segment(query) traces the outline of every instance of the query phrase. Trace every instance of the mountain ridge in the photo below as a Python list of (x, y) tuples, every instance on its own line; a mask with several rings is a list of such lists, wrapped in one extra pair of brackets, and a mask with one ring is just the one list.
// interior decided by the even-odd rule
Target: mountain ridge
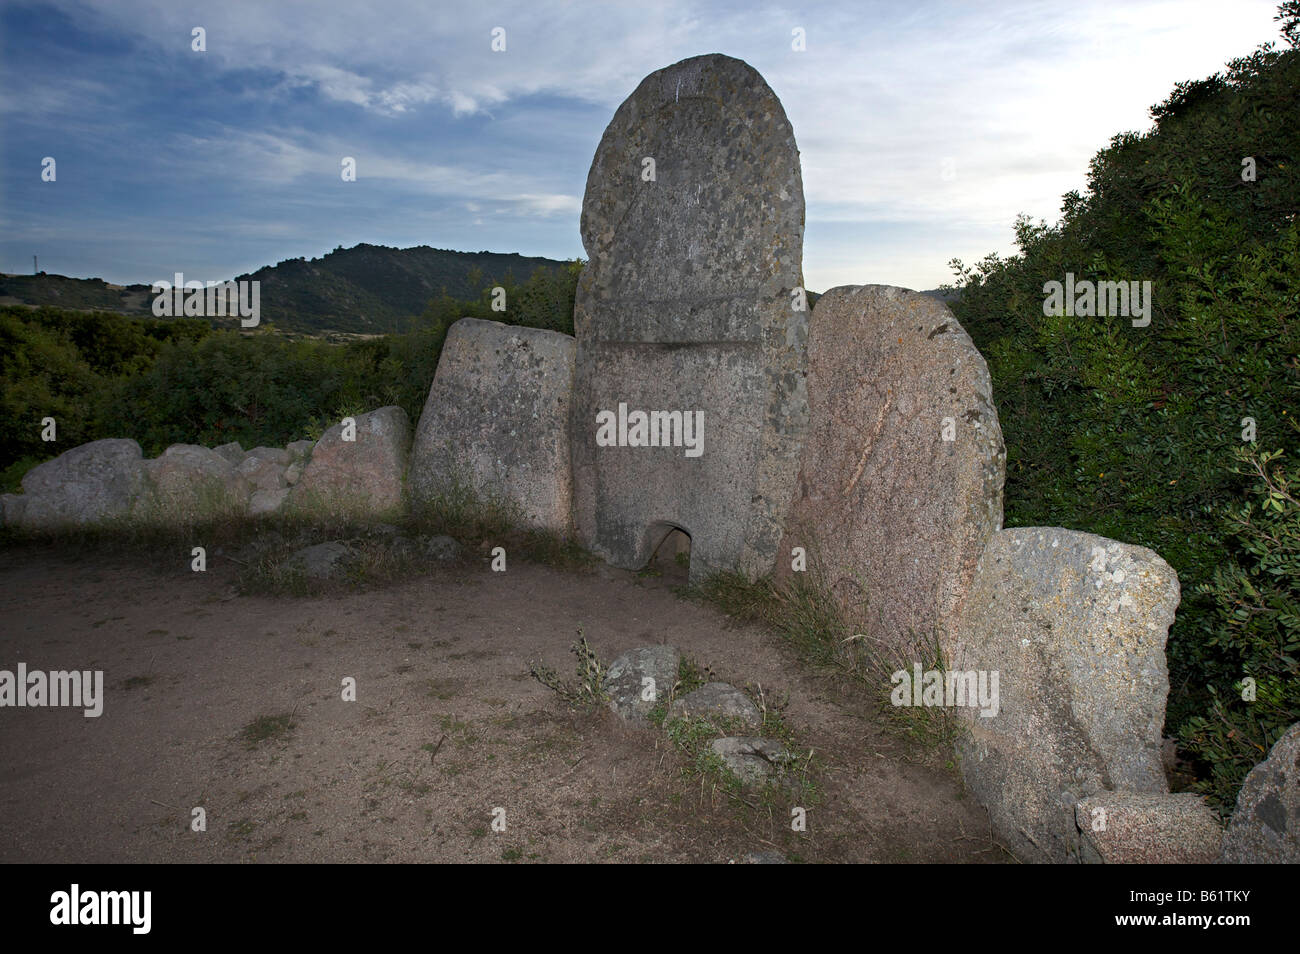
[[(568, 262), (516, 253), (468, 252), (419, 246), (402, 249), (361, 243), (345, 250), (340, 246), (318, 258), (295, 257), (235, 276), (233, 281), (259, 280), (261, 320), (282, 330), (316, 334), (330, 332), (381, 334), (409, 330), (431, 300), (445, 294), (461, 300), (477, 300), (486, 286), (509, 280), (524, 283), (537, 268), (562, 270)], [(149, 284), (116, 285), (97, 278), (77, 278), (42, 272), (35, 275), (0, 274), (0, 303), (116, 312), (125, 315), (151, 315), (153, 295)], [(214, 324), (236, 324), (215, 319)]]

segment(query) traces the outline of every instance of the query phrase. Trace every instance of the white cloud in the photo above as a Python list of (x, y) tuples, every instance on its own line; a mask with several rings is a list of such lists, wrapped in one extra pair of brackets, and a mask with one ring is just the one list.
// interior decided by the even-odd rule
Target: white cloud
[[(1274, 0), (1138, 0), (1061, 3), (1021, 0), (990, 7), (960, 3), (810, 3), (796, 7), (742, 3), (701, 6), (680, 0), (641, 4), (511, 2), (491, 5), (413, 0), (210, 4), (198, 15), (171, 0), (123, 0), (91, 6), (81, 0), (55, 0), (81, 21), (103, 22), (139, 37), (152, 49), (187, 51), (191, 26), (207, 28), (209, 55), (225, 67), (281, 70), (290, 86), (312, 85), (327, 99), (406, 120), (432, 109), (465, 119), (538, 92), (599, 105), (610, 114), (645, 74), (687, 56), (717, 51), (741, 57), (760, 70), (784, 102), (801, 148), (810, 223), (835, 224), (833, 243), (810, 246), (806, 269), (827, 284), (867, 280), (851, 271), (873, 245), (876, 223), (909, 221), (926, 230), (927, 241), (875, 260), (920, 285), (945, 280), (955, 244), (1005, 251), (1016, 213), (1055, 220), (1062, 192), (1084, 187), (1088, 161), (1118, 131), (1148, 127), (1147, 107), (1167, 97), (1175, 81), (1205, 76), (1277, 35)], [(571, 219), (576, 234), (578, 198), (540, 175), (522, 174), (486, 150), (472, 169), (359, 154), (360, 175), (392, 179), (410, 188), (472, 199), (488, 210)], [(314, 168), (336, 168), (342, 152), (280, 131), (246, 134), (238, 148), (270, 164), (260, 175), (290, 181)], [(600, 129), (557, 142), (558, 146), (594, 148)], [(492, 53), (490, 31), (497, 25), (507, 29), (507, 52)], [(807, 30), (807, 52), (790, 50), (790, 31), (797, 25)], [(957, 177), (945, 180), (940, 163), (951, 157)], [(903, 280), (881, 272), (872, 281)]]

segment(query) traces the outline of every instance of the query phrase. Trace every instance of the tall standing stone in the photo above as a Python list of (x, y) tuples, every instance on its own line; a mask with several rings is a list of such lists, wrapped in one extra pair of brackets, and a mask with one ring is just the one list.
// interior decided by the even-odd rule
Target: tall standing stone
[(969, 731), (958, 745), (962, 771), (971, 792), (989, 811), (994, 828), (1022, 860), (1058, 862), (1080, 857), (1081, 844), (1076, 812), (1079, 803), (1104, 791), (1162, 795), (1168, 791), (1160, 754), (1168, 681), (1164, 647), (1181, 592), (1175, 571), (1151, 550), (1086, 533), (1053, 527), (998, 530), (989, 541), (958, 616), (951, 671), (998, 674), (998, 699), (987, 716), (966, 706), (957, 710)]
[(1273, 745), (1267, 759), (1255, 766), (1247, 776), (1240, 790), (1224, 843), (1222, 861), (1228, 863), (1300, 864), (1300, 723), (1295, 723)]
[(918, 645), (931, 646), (937, 636), (947, 649), (949, 623), (989, 537), (1001, 527), (1005, 450), (985, 361), (944, 303), (919, 293), (887, 286), (846, 286), (831, 289), (816, 303), (809, 330), (807, 386), (810, 422), (778, 569), (783, 576), (791, 571), (790, 550), (802, 546), (853, 624), (860, 625), (873, 642), (911, 659)]
[(501, 502), (518, 509), (518, 517), (528, 526), (567, 532), (571, 525), (571, 457), (568, 432), (575, 359), (575, 339), (555, 331), (521, 327), (466, 317), (451, 325), (417, 430), (407, 484), (417, 504), (466, 491), (480, 499)]
[[(640, 568), (658, 543), (675, 526), (692, 536), (691, 577), (726, 568), (754, 575), (771, 569), (791, 493), (807, 411), (803, 376), (807, 310), (801, 310), (804, 204), (799, 160), (793, 133), (779, 100), (757, 72), (739, 59), (710, 55), (685, 60), (647, 76), (619, 109), (603, 135), (589, 174), (582, 212), (582, 237), (589, 259), (578, 286), (575, 310), (577, 365), (572, 420), (576, 531), (585, 545), (618, 567)], [(632, 412), (702, 412), (702, 453), (687, 457), (685, 446), (630, 446), (640, 438)], [(632, 426), (617, 435), (621, 446), (597, 445), (597, 414), (619, 414), (621, 404)]]

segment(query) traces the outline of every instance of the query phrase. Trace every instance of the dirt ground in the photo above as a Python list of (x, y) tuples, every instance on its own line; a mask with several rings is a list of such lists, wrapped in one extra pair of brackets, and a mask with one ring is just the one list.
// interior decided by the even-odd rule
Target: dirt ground
[[(229, 564), (212, 557), (207, 573), (190, 573), (187, 554), (168, 575), (130, 558), (22, 547), (0, 551), (0, 669), (103, 669), (105, 685), (103, 716), (86, 719), (80, 709), (0, 708), (0, 860), (7, 862), (728, 862), (765, 849), (805, 862), (1005, 862), (1011, 858), (992, 841), (987, 816), (963, 791), (943, 753), (921, 751), (881, 725), (857, 693), (802, 667), (776, 638), (674, 594), (671, 580), (602, 569), (575, 573), (512, 561), (504, 574), (475, 566), (431, 569), (425, 579), (366, 591), (308, 598), (238, 596)], [(814, 749), (821, 802), (807, 809), (807, 831), (791, 831), (789, 807), (744, 804), (691, 772), (660, 731), (627, 729), (610, 712), (573, 712), (527, 673), (535, 661), (572, 674), (571, 646), (580, 628), (605, 662), (634, 646), (667, 642), (737, 686), (758, 684), (775, 697), (790, 693), (785, 719), (803, 745)], [(288, 714), (291, 729), (255, 743), (243, 734), (251, 722)], [(342, 701), (343, 678), (356, 678), (357, 701)], [(206, 811), (206, 832), (190, 830), (195, 806)]]

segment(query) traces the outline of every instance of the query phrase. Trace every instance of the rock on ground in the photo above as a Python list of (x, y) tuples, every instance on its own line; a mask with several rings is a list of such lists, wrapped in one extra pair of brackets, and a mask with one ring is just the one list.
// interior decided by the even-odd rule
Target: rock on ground
[(720, 758), (728, 770), (747, 786), (759, 785), (774, 775), (780, 768), (791, 760), (790, 752), (780, 742), (770, 739), (746, 737), (727, 737), (714, 740), (711, 744), (711, 751)]
[(609, 697), (609, 707), (627, 722), (643, 725), (647, 723), (647, 716), (661, 698), (670, 692), (677, 679), (681, 655), (673, 646), (657, 645), (632, 649), (613, 660), (607, 670), (601, 687)]
[(231, 442), (214, 448), (215, 452), (225, 458), (228, 462), (237, 467), (243, 460), (245, 453), (240, 442)]
[(832, 288), (816, 303), (809, 326), (807, 390), (810, 420), (790, 515), (776, 565), (780, 577), (790, 576), (792, 548), (802, 547), (856, 629), (907, 660), (915, 659), (918, 645), (947, 645), (951, 617), (990, 535), (1001, 527), (1005, 450), (985, 360), (944, 303), (905, 289), (873, 285)]
[[(579, 280), (574, 313), (577, 353), (571, 433), (574, 467), (574, 521), (579, 541), (617, 567), (639, 570), (674, 527), (691, 535), (691, 580), (721, 569), (764, 574), (772, 565), (793, 486), (806, 411), (803, 375), (807, 314), (799, 305), (804, 205), (798, 150), (781, 103), (759, 74), (741, 60), (709, 54), (682, 61), (647, 76), (619, 107), (599, 143), (587, 180), (582, 213), (582, 238), (589, 260)], [(620, 404), (628, 414), (679, 414), (638, 425), (636, 417), (611, 446), (598, 441), (598, 414), (619, 414)], [(687, 456), (686, 423), (703, 418), (699, 456)], [(644, 178), (647, 156), (655, 161), (654, 179)]]
[(726, 720), (731, 724), (755, 728), (761, 726), (762, 718), (757, 706), (742, 692), (729, 684), (718, 682), (711, 682), (676, 700), (669, 706), (668, 719), (691, 719), (698, 718)]
[(290, 462), (290, 457), (284, 450), (260, 447), (249, 451), (237, 466), (238, 472), (246, 478), (256, 491), (273, 491), (289, 487), (285, 477), (285, 471)]
[(522, 523), (566, 533), (571, 526), (572, 479), (568, 428), (574, 369), (575, 339), (554, 331), (514, 326), (466, 317), (450, 327), (420, 420), (413, 447), (409, 483), (416, 503), (468, 491), (481, 500), (493, 500), (518, 508)]
[(287, 565), (313, 579), (328, 579), (340, 577), (345, 573), (350, 562), (356, 558), (358, 552), (346, 543), (341, 541), (331, 541), (298, 550), (289, 557)]
[(1110, 863), (1145, 864), (1213, 864), (1220, 852), (1224, 832), (1217, 816), (1201, 797), (1190, 793), (1165, 794), (1104, 791), (1085, 798), (1076, 806), (1075, 821), (1087, 844), (1097, 856), (1084, 852), (1084, 859)]
[(63, 525), (87, 525), (130, 514), (145, 485), (144, 463), (139, 445), (134, 440), (108, 439), (80, 445), (29, 470), (22, 480), (23, 495), (5, 495), (4, 508), (5, 522), (35, 528), (48, 528)]
[(278, 513), (285, 503), (290, 492), (288, 487), (254, 490), (249, 501), (249, 515), (257, 516)]
[(1168, 685), (1164, 646), (1179, 599), (1178, 579), (1171, 567), (1151, 550), (1061, 528), (1018, 528), (995, 532), (981, 559), (960, 616), (951, 671), (998, 674), (997, 714), (987, 719), (970, 707), (957, 710), (970, 734), (959, 745), (963, 773), (972, 792), (988, 809), (995, 828), (1014, 852), (1025, 860), (1062, 861), (1078, 857), (1079, 843), (1074, 817), (1077, 802), (1104, 790), (1150, 793), (1168, 792), (1161, 759), (1161, 736)]
[(1224, 841), (1222, 861), (1228, 863), (1300, 864), (1300, 723), (1295, 723), (1281, 736), (1271, 749), (1268, 758), (1251, 770), (1240, 790)]
[(177, 444), (169, 447), (157, 458), (144, 463), (150, 486), (144, 514), (149, 519), (167, 522), (195, 520), (246, 511), (253, 487), (226, 457), (211, 449), (197, 445)]
[(400, 407), (391, 406), (355, 416), (355, 440), (345, 440), (343, 422), (330, 427), (315, 445), (309, 462), (294, 485), (289, 500), (294, 507), (354, 516), (383, 515), (399, 509), (403, 503), (403, 487), (410, 442), (410, 430), (406, 413)]

